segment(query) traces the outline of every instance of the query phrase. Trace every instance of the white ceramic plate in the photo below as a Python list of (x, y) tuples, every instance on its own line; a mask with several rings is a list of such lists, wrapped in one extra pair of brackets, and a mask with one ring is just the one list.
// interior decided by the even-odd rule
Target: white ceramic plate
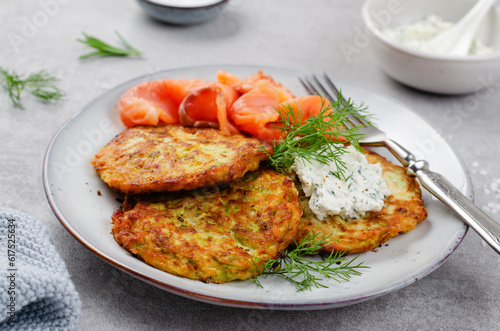
[[(375, 252), (363, 253), (358, 259), (371, 268), (349, 282), (324, 281), (328, 288), (315, 288), (310, 291), (297, 292), (293, 285), (278, 277), (269, 277), (261, 279), (264, 288), (260, 288), (248, 281), (238, 281), (220, 285), (204, 283), (175, 276), (151, 267), (134, 257), (116, 243), (111, 233), (111, 213), (121, 205), (116, 199), (120, 197), (103, 183), (90, 164), (91, 157), (104, 145), (125, 128), (116, 111), (117, 100), (129, 87), (143, 81), (164, 78), (201, 78), (214, 81), (217, 70), (222, 69), (241, 77), (246, 77), (254, 74), (261, 68), (246, 66), (207, 66), (170, 70), (137, 78), (114, 88), (90, 103), (64, 125), (54, 137), (46, 153), (43, 172), (44, 187), (51, 207), (63, 226), (82, 244), (103, 259), (122, 270), (147, 282), (174, 293), (206, 302), (230, 306), (260, 308), (287, 309), (319, 309), (343, 306), (371, 299), (391, 292), (406, 286), (430, 273), (442, 264), (460, 244), (468, 228), (443, 205), (429, 194), (424, 191), (424, 202), (430, 216), (412, 232), (394, 238)], [(458, 157), (434, 129), (405, 106), (344, 82), (339, 82), (344, 94), (369, 106), (369, 111), (376, 114), (378, 125), (394, 139), (421, 157), (425, 157), (430, 163), (432, 170), (442, 173), (467, 196), (472, 197), (471, 181)], [(275, 68), (263, 68), (265, 73), (269, 74), (289, 88), (297, 95), (305, 95), (296, 78), (303, 73)], [(379, 153), (396, 162), (384, 149), (376, 149)]]

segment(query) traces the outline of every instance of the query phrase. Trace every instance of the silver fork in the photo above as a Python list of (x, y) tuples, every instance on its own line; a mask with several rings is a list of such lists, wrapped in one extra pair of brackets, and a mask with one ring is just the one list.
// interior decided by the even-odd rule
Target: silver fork
[[(461, 219), (471, 227), (500, 255), (500, 224), (496, 222), (477, 207), (459, 191), (442, 175), (429, 170), (428, 162), (424, 160), (418, 160), (412, 153), (396, 142), (388, 138), (384, 132), (351, 115), (348, 115), (348, 122), (344, 124), (349, 127), (358, 125), (362, 126), (359, 132), (365, 135), (360, 141), (360, 145), (367, 146), (379, 146), (386, 147), (407, 169), (407, 174), (418, 178), (422, 186), (453, 210)], [(338, 94), (338, 90), (328, 76), (325, 74), (323, 78), (325, 85), (314, 75), (312, 79), (304, 78), (299, 78), (301, 83), (309, 94), (319, 94), (331, 101), (335, 101)]]

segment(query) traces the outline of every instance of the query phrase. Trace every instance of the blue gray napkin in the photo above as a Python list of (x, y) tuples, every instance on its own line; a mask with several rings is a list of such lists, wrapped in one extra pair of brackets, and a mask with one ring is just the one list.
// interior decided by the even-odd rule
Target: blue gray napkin
[(48, 231), (39, 221), (32, 217), (16, 210), (0, 208), (0, 330), (75, 330), (81, 308), (81, 302), (64, 263), (53, 245)]

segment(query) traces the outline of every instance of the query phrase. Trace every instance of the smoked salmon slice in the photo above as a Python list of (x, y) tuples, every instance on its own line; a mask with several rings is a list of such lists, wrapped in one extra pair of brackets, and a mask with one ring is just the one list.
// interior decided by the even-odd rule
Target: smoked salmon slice
[(118, 105), (119, 114), (123, 123), (128, 127), (144, 124), (145, 125), (157, 125), (161, 121), (168, 123), (177, 123), (179, 121), (175, 104), (167, 95), (164, 83), (161, 79), (160, 81), (154, 81), (144, 82), (133, 87), (126, 92), (120, 99)]
[(137, 125), (157, 125), (161, 122), (171, 124), (175, 124), (180, 123), (178, 112), (178, 108), (185, 97), (190, 91), (208, 83), (198, 79), (183, 79), (179, 80), (169, 79), (162, 79), (164, 80), (149, 81), (138, 84), (132, 87), (125, 93), (120, 98), (118, 105), (118, 110), (122, 121), (128, 128)]
[(208, 127), (219, 128), (225, 134), (230, 134), (239, 133), (239, 131), (229, 120), (227, 112), (239, 95), (233, 87), (217, 83), (212, 83), (207, 86), (201, 87), (187, 95), (184, 99), (179, 108), (180, 121), (184, 125), (196, 127)]
[(283, 137), (280, 120), (282, 116), (292, 111), (293, 115), (291, 118), (299, 119), (302, 123), (310, 117), (319, 114), (322, 109), (327, 109), (331, 106), (328, 100), (317, 95), (311, 95), (290, 99), (280, 103), (280, 95), (276, 88), (269, 83), (265, 83), (261, 81), (258, 86), (242, 96), (235, 102), (230, 110), (229, 115), (239, 129), (248, 133), (267, 142), (273, 142), (277, 141)]
[(221, 70), (219, 70), (216, 76), (219, 83), (226, 85), (231, 86), (237, 90), (241, 94), (247, 93), (258, 86), (262, 83), (267, 83), (275, 89), (281, 102), (294, 98), (293, 93), (280, 83), (275, 81), (271, 76), (264, 74), (262, 70), (258, 71), (256, 75), (248, 77), (247, 79), (242, 79), (238, 77)]
[(294, 95), (285, 87), (280, 83), (275, 81), (271, 76), (265, 75), (262, 71), (258, 71), (256, 75), (243, 79), (221, 70), (217, 74), (217, 81), (224, 85), (231, 86), (242, 95), (237, 99), (229, 111), (229, 117), (235, 124), (237, 128), (254, 136), (268, 142), (279, 140), (282, 136), (281, 131), (273, 123), (277, 121), (280, 116), (276, 109), (280, 103), (294, 98)]
[(276, 122), (281, 117), (276, 109), (280, 103), (280, 99), (276, 89), (269, 85), (263, 83), (243, 95), (235, 101), (229, 111), (229, 116), (239, 129), (265, 141), (271, 141), (279, 139), (281, 135), (281, 131), (277, 128), (269, 127), (268, 123)]
[(295, 118), (300, 118), (302, 122), (311, 116), (318, 115), (323, 108), (326, 114), (330, 112), (328, 109), (331, 108), (328, 100), (318, 95), (309, 95), (288, 100), (280, 104), (278, 110), (281, 115), (283, 112), (292, 111), (294, 114)]

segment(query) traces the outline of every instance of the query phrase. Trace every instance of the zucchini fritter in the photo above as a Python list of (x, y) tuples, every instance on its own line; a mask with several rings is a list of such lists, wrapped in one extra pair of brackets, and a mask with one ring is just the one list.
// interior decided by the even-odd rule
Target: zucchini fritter
[(229, 136), (223, 135), (220, 130), (192, 128), (175, 125), (166, 125), (162, 126), (137, 126), (126, 130), (119, 134), (93, 157), (92, 162), (101, 179), (114, 189), (127, 194), (140, 194), (154, 192), (186, 190), (224, 183), (240, 178), (247, 172), (258, 168), (260, 161), (267, 159), (272, 150), (271, 146), (254, 138), (250, 138), (237, 134)]
[(256, 271), (255, 266), (263, 267), (264, 262), (258, 259), (276, 258), (280, 252), (288, 246), (295, 236), (302, 212), (293, 181), (274, 170), (262, 169), (248, 173), (242, 178), (234, 181), (222, 188), (214, 187), (190, 191), (144, 196), (127, 196), (123, 207), (113, 213), (113, 232), (115, 239), (120, 245), (152, 266), (176, 275), (212, 283), (223, 283), (238, 279), (246, 279), (255, 275)]
[(326, 236), (330, 235), (331, 244), (323, 249), (324, 252), (331, 252), (332, 250), (349, 254), (365, 252), (373, 249), (399, 234), (411, 231), (428, 216), (421, 199), (421, 189), (416, 179), (408, 176), (405, 168), (393, 164), (380, 155), (370, 151), (366, 151), (367, 161), (372, 164), (380, 163), (383, 172), (382, 177), (386, 182), (392, 194), (388, 197), (381, 211), (367, 213), (364, 217), (353, 220), (345, 220), (338, 216), (329, 216), (320, 221), (315, 216), (308, 205), (309, 199), (302, 194), (298, 196), (304, 211), (296, 239), (299, 243), (309, 231)]

